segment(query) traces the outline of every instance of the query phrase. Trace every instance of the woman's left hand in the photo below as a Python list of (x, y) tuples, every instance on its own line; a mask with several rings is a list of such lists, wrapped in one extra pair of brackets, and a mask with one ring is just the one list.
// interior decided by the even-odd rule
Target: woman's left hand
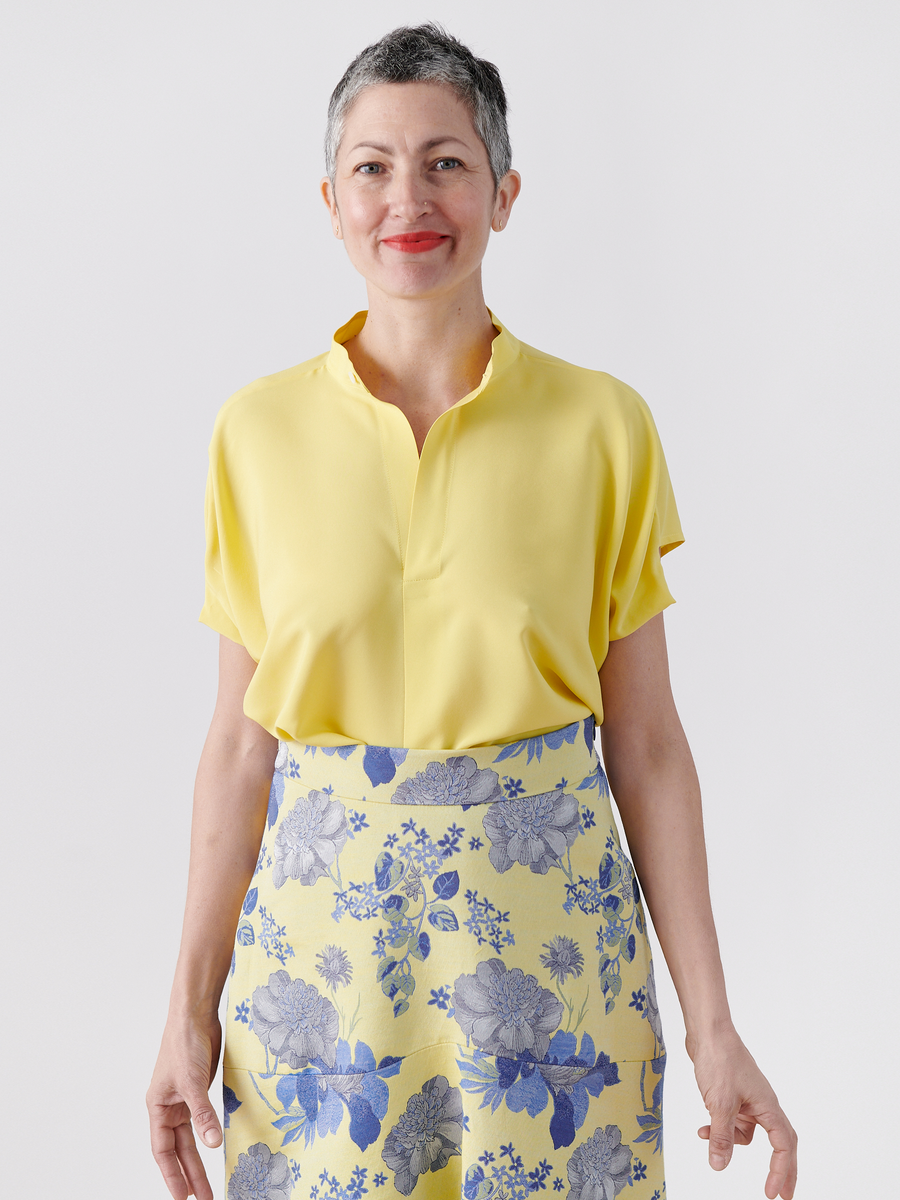
[(797, 1136), (781, 1107), (771, 1086), (736, 1033), (730, 1033), (692, 1045), (688, 1038), (687, 1048), (694, 1065), (695, 1077), (712, 1122), (698, 1130), (699, 1137), (709, 1141), (709, 1163), (714, 1170), (722, 1170), (728, 1165), (735, 1144), (748, 1145), (758, 1124), (766, 1131), (773, 1150), (765, 1191), (768, 1200), (792, 1200), (797, 1178)]

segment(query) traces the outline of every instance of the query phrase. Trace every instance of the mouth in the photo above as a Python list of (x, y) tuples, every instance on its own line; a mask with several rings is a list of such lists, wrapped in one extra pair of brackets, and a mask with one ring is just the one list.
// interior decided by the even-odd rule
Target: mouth
[(423, 230), (404, 234), (399, 234), (382, 240), (384, 244), (403, 253), (422, 253), (434, 249), (450, 240), (449, 236), (441, 234), (435, 231)]

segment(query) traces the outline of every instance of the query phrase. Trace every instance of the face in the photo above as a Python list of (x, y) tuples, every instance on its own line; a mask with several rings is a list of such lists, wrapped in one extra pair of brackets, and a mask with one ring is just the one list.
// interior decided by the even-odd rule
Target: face
[(448, 86), (430, 83), (379, 84), (363, 90), (348, 113), (336, 164), (335, 184), (322, 180), (322, 190), (336, 235), (344, 241), (348, 256), (370, 286), (387, 295), (404, 298), (442, 296), (480, 283), (480, 266), (492, 228), (504, 227), (520, 185), (518, 173), (510, 171), (495, 189), (486, 149), (476, 132), (468, 109)]

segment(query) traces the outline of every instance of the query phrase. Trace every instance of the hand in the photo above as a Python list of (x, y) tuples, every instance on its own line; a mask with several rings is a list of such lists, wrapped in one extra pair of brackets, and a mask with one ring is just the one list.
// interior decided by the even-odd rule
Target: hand
[(746, 1145), (750, 1143), (757, 1124), (765, 1129), (773, 1150), (765, 1190), (767, 1200), (792, 1200), (797, 1176), (797, 1136), (784, 1113), (773, 1090), (736, 1033), (705, 1042), (695, 1048), (688, 1044), (688, 1051), (694, 1063), (695, 1075), (705, 1106), (710, 1114), (711, 1124), (698, 1129), (699, 1137), (709, 1141), (709, 1163), (714, 1170), (723, 1170), (730, 1161), (734, 1144)]
[(192, 1194), (199, 1200), (213, 1200), (213, 1193), (195, 1143), (190, 1121), (207, 1146), (214, 1147), (221, 1144), (222, 1136), (220, 1125), (209, 1099), (209, 1087), (217, 1065), (221, 1041), (221, 1030), (217, 1015), (203, 1020), (188, 1020), (181, 1024), (167, 1024), (156, 1066), (146, 1099), (150, 1120), (152, 1151), (173, 1200), (185, 1200)]

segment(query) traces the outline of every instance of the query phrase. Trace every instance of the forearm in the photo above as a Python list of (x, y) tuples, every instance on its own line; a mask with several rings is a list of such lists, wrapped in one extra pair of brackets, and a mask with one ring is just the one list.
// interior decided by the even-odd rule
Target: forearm
[(710, 899), (699, 784), (690, 751), (674, 707), (651, 733), (601, 729), (604, 758), (613, 794), (620, 812), (635, 868), (682, 1007), (689, 1046), (732, 1028)]
[(194, 794), (189, 877), (181, 946), (170, 1002), (170, 1014), (180, 1015), (215, 1012), (228, 973), (240, 908), (257, 863), (277, 742), (251, 723), (238, 726), (214, 719), (199, 764)]

